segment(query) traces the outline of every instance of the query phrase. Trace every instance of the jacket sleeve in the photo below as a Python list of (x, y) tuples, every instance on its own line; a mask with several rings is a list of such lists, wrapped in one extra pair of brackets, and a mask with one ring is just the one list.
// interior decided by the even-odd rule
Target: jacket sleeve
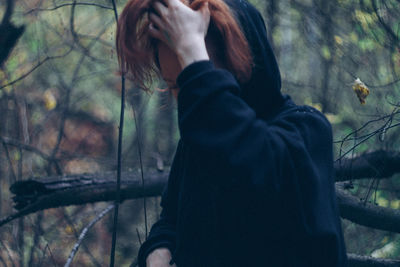
[(168, 248), (172, 254), (174, 252), (176, 244), (176, 228), (177, 206), (177, 185), (179, 174), (178, 175), (181, 153), (181, 146), (179, 141), (178, 146), (169, 175), (168, 182), (163, 192), (160, 205), (162, 209), (159, 219), (151, 228), (148, 238), (141, 246), (138, 253), (138, 263), (139, 267), (146, 267), (146, 257), (154, 250), (161, 247)]
[[(211, 61), (199, 61), (188, 66), (178, 75), (177, 83), (180, 89), (178, 97), (178, 123), (182, 141), (193, 148), (208, 154), (213, 161), (226, 167), (236, 174), (235, 177), (229, 176), (229, 180), (219, 181), (225, 184), (238, 184), (249, 183), (253, 185), (261, 186), (270, 191), (278, 190), (284, 181), (276, 179), (283, 176), (282, 173), (292, 160), (301, 165), (300, 158), (303, 163), (315, 164), (329, 169), (333, 161), (329, 162), (332, 158), (331, 126), (324, 116), (314, 109), (308, 112), (300, 112), (269, 122), (257, 118), (253, 109), (237, 95), (240, 91), (239, 85), (231, 73), (225, 70), (215, 68)], [(234, 179), (243, 179), (247, 176), (246, 180), (239, 181)], [(265, 179), (267, 174), (270, 179)]]

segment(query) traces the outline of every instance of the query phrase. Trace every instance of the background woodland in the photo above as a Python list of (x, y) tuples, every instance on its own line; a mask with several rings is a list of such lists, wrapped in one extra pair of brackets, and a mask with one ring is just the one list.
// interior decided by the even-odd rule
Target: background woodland
[[(159, 90), (166, 86), (161, 80), (149, 94), (138, 90), (132, 82), (121, 83), (115, 49), (116, 11), (120, 12), (127, 1), (97, 0), (2, 0), (0, 6), (0, 177), (0, 266), (69, 266), (109, 266), (113, 228), (117, 230), (115, 261), (117, 266), (134, 266), (138, 249), (160, 212), (160, 194), (167, 177), (179, 135), (176, 118), (176, 104), (171, 94)], [(353, 266), (399, 266), (400, 254), (400, 17), (400, 0), (250, 0), (264, 15), (270, 39), (280, 65), (284, 93), (290, 94), (296, 103), (314, 106), (325, 114), (333, 126), (336, 180), (346, 245)], [(121, 102), (121, 95), (125, 90), (125, 114), (121, 152), (121, 189), (118, 222), (115, 228), (113, 216), (117, 170), (120, 165), (117, 158)], [(362, 105), (352, 87), (358, 77), (370, 91)]]

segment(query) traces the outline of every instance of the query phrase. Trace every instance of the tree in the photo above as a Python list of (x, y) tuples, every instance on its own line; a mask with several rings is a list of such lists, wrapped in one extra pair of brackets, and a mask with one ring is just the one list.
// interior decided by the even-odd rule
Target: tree
[[(63, 264), (70, 262), (100, 266), (108, 263), (110, 252), (112, 222), (107, 215), (115, 206), (97, 202), (115, 200), (117, 160), (116, 159), (120, 107), (123, 84), (120, 80), (114, 49), (115, 11), (112, 0), (94, 1), (32, 1), (15, 3), (10, 0), (0, 6), (5, 11), (0, 29), (0, 112), (0, 181), (5, 189), (1, 190), (0, 215), (7, 220), (1, 220), (0, 260), (4, 265), (37, 266), (43, 264)], [(400, 249), (399, 228), (399, 137), (397, 133), (399, 124), (400, 62), (398, 25), (400, 18), (397, 0), (323, 1), (317, 0), (254, 1), (259, 10), (264, 10), (269, 34), (278, 56), (283, 78), (283, 91), (292, 95), (296, 102), (308, 104), (321, 109), (332, 123), (335, 137), (335, 163), (338, 197), (347, 246), (352, 266), (396, 266)], [(125, 233), (118, 236), (116, 259), (119, 265), (131, 263), (142, 239), (147, 235), (147, 229), (159, 214), (159, 197), (166, 180), (174, 146), (178, 138), (172, 98), (167, 94), (157, 91), (151, 94), (140, 92), (129, 80), (126, 85), (126, 115), (122, 147), (121, 211), (117, 230)], [(371, 91), (365, 105), (360, 105), (352, 89), (353, 82), (358, 76)], [(15, 196), (16, 214), (12, 209), (11, 197), (6, 189), (10, 187)], [(373, 255), (382, 259), (356, 255)], [(153, 87), (164, 87), (162, 81)], [(140, 171), (141, 162), (145, 171)], [(122, 2), (116, 7), (124, 7)]]

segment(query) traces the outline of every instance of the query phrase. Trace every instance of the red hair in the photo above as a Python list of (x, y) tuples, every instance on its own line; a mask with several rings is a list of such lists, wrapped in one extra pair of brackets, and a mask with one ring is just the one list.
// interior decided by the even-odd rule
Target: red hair
[[(148, 33), (148, 29), (149, 23), (147, 15), (152, 0), (129, 0), (121, 14), (117, 24), (116, 43), (117, 54), (121, 71), (126, 74), (141, 88), (145, 90), (149, 89), (153, 79), (159, 75), (159, 71), (156, 60), (157, 44), (158, 40), (151, 37)], [(243, 83), (250, 80), (253, 63), (251, 52), (247, 40), (233, 16), (228, 6), (221, 0), (190, 0), (190, 4), (185, 0), (180, 0), (194, 10), (198, 10), (205, 2), (208, 2), (211, 17), (209, 30), (207, 35), (212, 40), (217, 40), (218, 50), (223, 52), (217, 55), (225, 65), (228, 70), (231, 71), (239, 82)]]

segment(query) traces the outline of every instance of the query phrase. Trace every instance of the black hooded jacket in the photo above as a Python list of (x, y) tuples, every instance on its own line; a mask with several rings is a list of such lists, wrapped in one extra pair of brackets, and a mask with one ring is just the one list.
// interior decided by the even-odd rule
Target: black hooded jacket
[(160, 219), (152, 226), (148, 239), (140, 247), (138, 258), (139, 266), (145, 267), (148, 254), (157, 248), (165, 247), (170, 250), (173, 258), (171, 264), (175, 262), (178, 267), (250, 267), (254, 266), (333, 267), (347, 267), (347, 259), (334, 188), (333, 167), (332, 136), (330, 124), (320, 112), (308, 106), (298, 106), (287, 96), (280, 93), (281, 81), (278, 67), (267, 37), (264, 22), (258, 11), (245, 0), (225, 0), (240, 24), (250, 45), (255, 63), (251, 80), (245, 84), (239, 84), (230, 72), (215, 67), (211, 61), (195, 62), (185, 68), (178, 77), (177, 82), (180, 89), (178, 97), (178, 121), (181, 138), (173, 161), (167, 186), (162, 195)]

